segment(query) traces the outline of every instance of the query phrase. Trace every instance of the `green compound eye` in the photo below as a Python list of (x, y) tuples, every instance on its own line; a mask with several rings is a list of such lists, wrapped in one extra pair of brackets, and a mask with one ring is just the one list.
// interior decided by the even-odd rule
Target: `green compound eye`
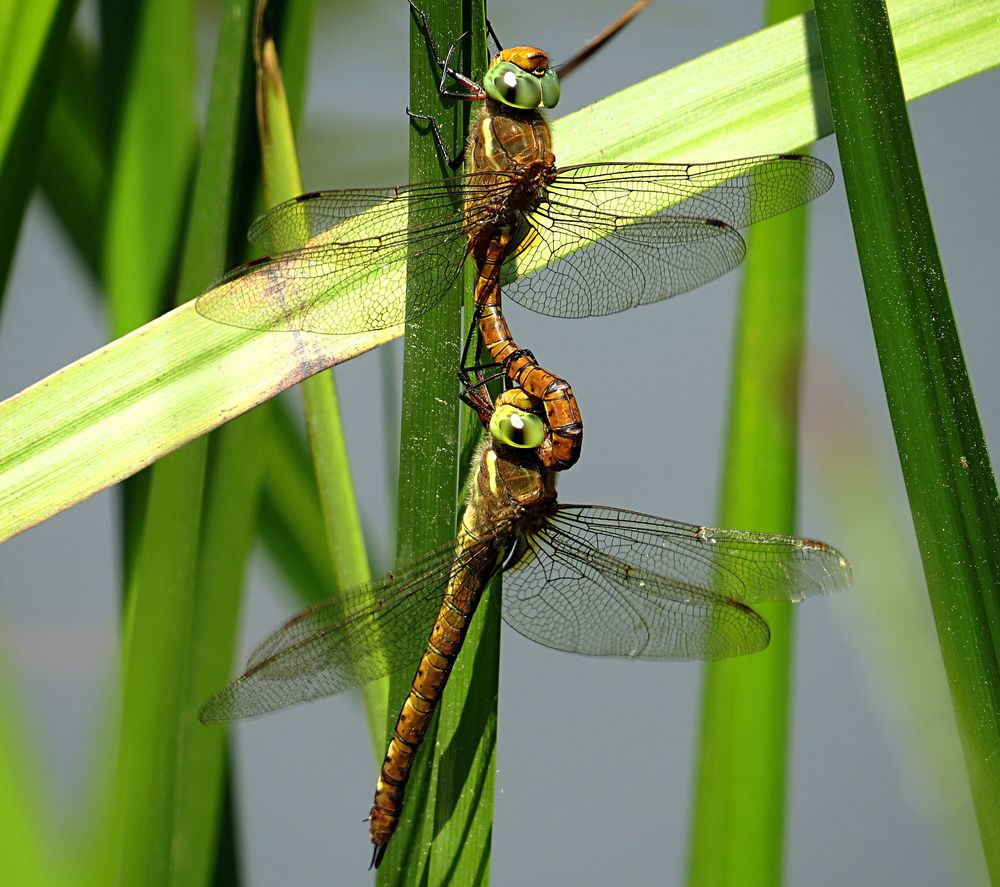
[(544, 424), (538, 416), (518, 409), (505, 403), (497, 408), (490, 420), (489, 426), (490, 432), (495, 440), (512, 447), (524, 449), (533, 449), (539, 446), (544, 438)]
[[(543, 87), (538, 78), (520, 68), (511, 62), (501, 61), (493, 65), (484, 78), (483, 87), (489, 96), (495, 100), (512, 107), (523, 110), (535, 109), (542, 103)], [(556, 97), (558, 101), (558, 85), (556, 85)]]
[(561, 91), (559, 79), (557, 73), (554, 69), (549, 69), (541, 78), (541, 82), (542, 106), (550, 109), (556, 106), (559, 100)]

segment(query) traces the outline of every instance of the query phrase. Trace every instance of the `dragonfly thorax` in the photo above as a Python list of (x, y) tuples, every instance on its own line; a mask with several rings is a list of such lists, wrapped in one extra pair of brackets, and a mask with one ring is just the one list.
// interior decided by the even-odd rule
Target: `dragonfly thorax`
[(533, 211), (546, 199), (547, 189), (556, 180), (556, 167), (548, 125), (540, 111), (519, 111), (492, 100), (486, 100), (471, 130), (466, 152), (469, 187), (466, 199), (466, 227), (470, 235), (481, 233), (484, 227), (516, 229), (521, 214)]

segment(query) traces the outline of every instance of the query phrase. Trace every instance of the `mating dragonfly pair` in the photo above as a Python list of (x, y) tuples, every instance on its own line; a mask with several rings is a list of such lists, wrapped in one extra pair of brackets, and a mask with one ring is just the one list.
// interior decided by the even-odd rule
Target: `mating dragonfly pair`
[[(399, 820), (409, 771), (488, 579), (503, 570), (502, 616), (519, 633), (549, 647), (592, 655), (658, 659), (719, 659), (761, 651), (769, 643), (769, 628), (752, 605), (771, 600), (797, 601), (849, 585), (850, 566), (836, 549), (814, 540), (696, 526), (612, 507), (557, 504), (555, 474), (573, 465), (581, 453), (582, 423), (572, 388), (516, 345), (502, 313), (501, 290), (541, 313), (569, 317), (604, 315), (667, 298), (713, 279), (740, 264), (746, 247), (737, 229), (812, 199), (831, 187), (832, 172), (809, 156), (781, 155), (705, 164), (607, 163), (557, 168), (543, 111), (559, 101), (559, 78), (544, 52), (528, 46), (499, 51), (480, 85), (450, 68), (451, 51), (443, 60), (417, 7), (442, 73), (442, 93), (482, 102), (465, 153), (466, 173), (448, 180), (405, 187), (312, 193), (273, 208), (253, 225), (250, 238), (278, 252), (238, 269), (198, 300), (197, 311), (216, 321), (252, 329), (344, 333), (386, 328), (428, 311), (469, 260), (477, 269), (471, 341), (476, 331), (509, 385), (494, 403), (486, 392), (482, 367), (468, 367), (469, 341), (463, 359), (464, 395), (487, 429), (473, 463), (458, 539), (394, 570), (393, 574), (297, 614), (253, 651), (245, 672), (207, 702), (201, 719), (219, 722), (254, 716), (363, 684), (419, 662), (383, 763), (369, 820), (377, 867)], [(408, 258), (420, 267), (410, 285), (417, 298), (400, 300)], [(449, 77), (466, 91), (445, 89)]]

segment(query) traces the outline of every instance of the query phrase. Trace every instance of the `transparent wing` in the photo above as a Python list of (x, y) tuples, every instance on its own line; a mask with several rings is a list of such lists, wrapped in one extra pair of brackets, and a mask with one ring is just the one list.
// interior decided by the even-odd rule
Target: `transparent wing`
[(833, 184), (832, 170), (820, 160), (800, 155), (771, 155), (705, 164), (594, 164), (559, 169), (556, 181), (548, 187), (547, 200), (527, 217), (535, 235), (505, 269), (502, 282), (509, 297), (533, 310), (553, 316), (576, 317), (605, 315), (658, 301), (698, 287), (730, 271), (744, 259), (746, 245), (737, 230), (821, 196)]
[[(384, 329), (421, 315), (434, 305), (459, 272), (465, 256), (462, 201), (465, 197), (488, 203), (496, 184), (486, 185), (460, 177), (407, 187), (316, 192), (298, 197), (270, 209), (250, 227), (249, 239), (273, 253), (231, 271), (196, 300), (197, 312), (214, 321), (248, 329), (345, 334)], [(408, 259), (419, 267), (409, 306), (404, 298)]]
[(766, 600), (798, 601), (810, 595), (834, 592), (851, 584), (850, 568), (841, 553), (821, 542), (784, 536), (700, 527), (629, 511), (599, 506), (562, 506), (546, 525), (529, 539), (526, 554), (504, 573), (502, 608), (505, 620), (520, 633), (547, 646), (580, 653), (661, 659), (718, 659), (759, 651), (769, 643), (769, 626), (750, 606)]
[(731, 271), (744, 260), (746, 248), (743, 238), (734, 228), (704, 220), (662, 216), (632, 222), (622, 228), (603, 218), (586, 218), (584, 214), (568, 224), (566, 218), (540, 212), (531, 215), (530, 224), (538, 234), (536, 250), (547, 253), (546, 264), (526, 278), (516, 279), (524, 259), (521, 255), (504, 267), (501, 278), (503, 293), (531, 310), (550, 316), (578, 318), (613, 314), (641, 305), (652, 303), (696, 288)]
[[(226, 721), (263, 714), (304, 701), (330, 695), (374, 680), (419, 661), (452, 572), (478, 559), (496, 543), (486, 531), (483, 540), (456, 553), (454, 541), (438, 547), (377, 581), (356, 588), (340, 598), (333, 598), (302, 611), (267, 638), (250, 655), (245, 672), (213, 696), (199, 713), (202, 721)], [(495, 524), (487, 530), (494, 533), (503, 528)]]
[[(534, 232), (505, 267), (502, 283), (514, 299), (543, 314), (575, 317), (609, 314), (685, 292), (727, 272), (741, 262), (746, 248), (737, 229), (812, 199), (831, 187), (832, 171), (818, 159), (795, 155), (774, 155), (708, 164), (596, 164), (563, 168), (539, 207), (526, 215), (526, 223)], [(494, 219), (518, 188), (515, 173), (472, 174), (408, 187), (312, 192), (272, 208), (251, 227), (250, 237), (275, 253), (233, 270), (196, 301), (197, 311), (214, 321), (251, 329), (346, 334), (382, 329), (419, 317), (435, 303), (458, 274), (466, 254), (466, 235)], [(418, 268), (409, 303), (404, 298), (408, 259)]]

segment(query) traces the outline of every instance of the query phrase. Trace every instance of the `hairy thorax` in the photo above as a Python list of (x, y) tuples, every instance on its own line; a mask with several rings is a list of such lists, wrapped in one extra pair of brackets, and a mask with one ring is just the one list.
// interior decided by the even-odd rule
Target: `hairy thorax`
[(488, 98), (481, 107), (471, 130), (466, 150), (466, 169), (470, 176), (466, 205), (466, 225), (469, 236), (480, 234), (485, 229), (516, 228), (519, 215), (537, 207), (545, 197), (547, 187), (555, 180), (555, 159), (552, 151), (549, 126), (542, 113), (536, 110), (523, 111), (505, 107)]

